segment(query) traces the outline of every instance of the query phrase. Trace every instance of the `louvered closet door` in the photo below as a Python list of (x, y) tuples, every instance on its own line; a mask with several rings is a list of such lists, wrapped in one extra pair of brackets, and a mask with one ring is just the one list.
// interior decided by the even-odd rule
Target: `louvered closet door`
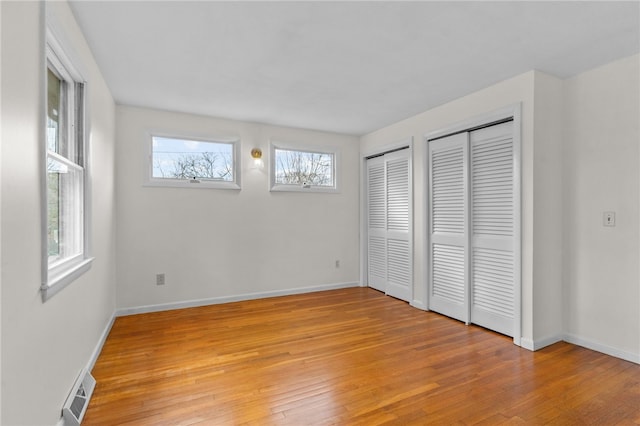
[(386, 293), (394, 297), (407, 301), (411, 300), (412, 270), (412, 255), (410, 234), (411, 230), (410, 189), (410, 149), (399, 151), (384, 155), (386, 167), (387, 243), (387, 280)]
[(367, 191), (368, 223), (368, 285), (380, 291), (386, 292), (387, 272), (387, 249), (386, 226), (387, 221), (386, 208), (386, 170), (384, 158), (383, 156), (367, 160)]
[(471, 322), (510, 336), (514, 334), (514, 258), (515, 240), (514, 217), (515, 211), (513, 121), (470, 132), (471, 232)]
[(410, 149), (405, 149), (367, 160), (368, 254), (368, 285), (394, 297), (407, 301), (411, 301), (412, 291), (412, 251), (411, 186)]
[(429, 222), (431, 247), (430, 254), (430, 286), (429, 309), (468, 323), (469, 318), (468, 281), (466, 265), (468, 261), (468, 233), (467, 206), (468, 192), (467, 161), (468, 133), (463, 133), (429, 142), (430, 198), (431, 213)]

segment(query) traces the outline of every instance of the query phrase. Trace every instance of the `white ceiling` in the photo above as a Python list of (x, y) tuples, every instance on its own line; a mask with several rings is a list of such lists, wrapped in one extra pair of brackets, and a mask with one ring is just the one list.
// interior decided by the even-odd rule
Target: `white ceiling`
[(564, 78), (640, 51), (640, 2), (450, 2), (299, 2), (71, 1), (72, 8), (117, 103), (357, 135), (362, 135), (534, 68)]

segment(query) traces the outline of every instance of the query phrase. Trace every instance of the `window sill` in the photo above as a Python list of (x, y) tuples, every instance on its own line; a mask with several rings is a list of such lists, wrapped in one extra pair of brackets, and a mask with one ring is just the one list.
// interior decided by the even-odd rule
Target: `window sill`
[(311, 186), (307, 187), (300, 185), (293, 185), (275, 184), (270, 189), (271, 192), (294, 192), (317, 193), (340, 193), (339, 189), (332, 187)]
[(142, 185), (145, 187), (164, 187), (177, 188), (200, 189), (221, 189), (240, 190), (241, 188), (239, 184), (235, 182), (225, 182), (205, 181), (203, 180), (197, 181), (177, 180), (167, 179), (165, 180), (149, 180)]
[(94, 258), (91, 257), (74, 264), (53, 276), (49, 276), (48, 282), (43, 284), (41, 288), (42, 301), (45, 302), (74, 281), (90, 269)]

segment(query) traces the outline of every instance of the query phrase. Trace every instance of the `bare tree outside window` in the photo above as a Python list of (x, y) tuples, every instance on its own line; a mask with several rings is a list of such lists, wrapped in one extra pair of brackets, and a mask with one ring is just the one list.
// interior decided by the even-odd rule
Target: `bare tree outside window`
[(153, 178), (178, 179), (189, 180), (194, 179), (201, 180), (215, 180), (229, 182), (234, 181), (233, 160), (233, 145), (229, 143), (196, 141), (190, 140), (159, 137), (153, 137)]
[(327, 153), (321, 153), (275, 149), (275, 184), (301, 185), (318, 186), (334, 186), (334, 158), (333, 154)]

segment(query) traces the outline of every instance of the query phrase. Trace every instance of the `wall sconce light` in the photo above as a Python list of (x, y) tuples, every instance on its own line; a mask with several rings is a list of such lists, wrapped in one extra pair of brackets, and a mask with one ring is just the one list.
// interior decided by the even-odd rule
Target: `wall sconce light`
[(264, 163), (262, 159), (262, 150), (258, 148), (255, 148), (251, 150), (251, 156), (253, 159), (253, 168), (261, 169), (264, 167)]

